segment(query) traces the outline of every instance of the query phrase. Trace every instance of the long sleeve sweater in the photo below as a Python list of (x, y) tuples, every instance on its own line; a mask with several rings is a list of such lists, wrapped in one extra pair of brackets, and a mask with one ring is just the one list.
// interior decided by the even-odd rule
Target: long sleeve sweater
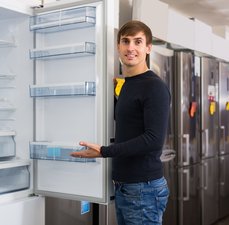
[(161, 178), (163, 175), (163, 170), (162, 163), (160, 159), (168, 122), (170, 102), (170, 94), (168, 89), (164, 82), (155, 74), (150, 70), (140, 75), (125, 78), (125, 82), (120, 93), (115, 109), (115, 118), (116, 122), (115, 141), (113, 145), (101, 147), (101, 153), (103, 157), (112, 157), (112, 177), (115, 181), (131, 183), (136, 182), (143, 182)]

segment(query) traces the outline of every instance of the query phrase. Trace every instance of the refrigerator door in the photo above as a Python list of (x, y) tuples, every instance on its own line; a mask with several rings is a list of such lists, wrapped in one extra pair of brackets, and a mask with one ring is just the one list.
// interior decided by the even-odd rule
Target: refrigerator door
[(180, 167), (194, 164), (200, 162), (200, 144), (199, 129), (200, 109), (199, 105), (200, 101), (200, 79), (199, 74), (196, 74), (194, 70), (194, 54), (191, 52), (176, 52), (174, 57), (175, 73), (175, 83), (174, 87), (175, 97), (175, 103), (174, 105), (177, 124), (176, 122), (175, 127), (176, 131), (177, 145), (178, 165)]
[(218, 217), (219, 204), (217, 203), (219, 202), (218, 195), (218, 158), (216, 157), (214, 158), (210, 158), (202, 160), (201, 167), (201, 180), (202, 186), (201, 184), (202, 194), (201, 198), (202, 198), (201, 204), (202, 208), (202, 225), (207, 225), (212, 224), (217, 221)]
[(200, 178), (200, 164), (190, 166), (181, 168), (178, 169), (179, 177), (179, 187), (178, 185), (179, 196), (178, 200), (179, 204), (178, 206), (179, 210), (179, 223), (177, 224), (193, 225), (193, 224), (197, 225), (201, 225), (201, 214), (200, 193), (200, 182), (199, 184)]
[(218, 155), (218, 117), (218, 93), (219, 77), (218, 79), (219, 73), (219, 63), (214, 59), (201, 57), (201, 108), (202, 110), (201, 115), (202, 147), (202, 158), (207, 158), (212, 157)]
[(220, 62), (219, 65), (219, 110), (220, 130), (220, 155), (229, 153), (229, 64), (227, 63)]
[[(74, 158), (70, 156), (70, 152), (77, 151), (82, 149), (79, 145), (79, 141), (87, 141), (102, 144), (109, 144), (109, 134), (106, 123), (113, 113), (112, 107), (108, 108), (107, 102), (113, 102), (113, 95), (107, 93), (112, 91), (106, 88), (112, 82), (112, 78), (104, 72), (111, 66), (113, 57), (109, 57), (110, 65), (105, 61), (107, 48), (105, 34), (103, 13), (107, 6), (103, 1), (91, 1), (85, 5), (76, 4), (76, 6), (49, 11), (47, 7), (41, 12), (37, 11), (35, 16), (31, 18), (30, 29), (35, 35), (35, 46), (30, 52), (31, 59), (35, 64), (35, 83), (30, 86), (30, 94), (34, 99), (35, 109), (35, 139), (30, 142), (30, 154), (34, 161), (34, 185), (35, 193), (46, 196), (76, 200), (86, 200), (91, 202), (104, 203), (108, 202), (112, 194), (108, 160), (100, 158), (94, 159)], [(114, 43), (110, 41), (109, 45), (114, 47)]]

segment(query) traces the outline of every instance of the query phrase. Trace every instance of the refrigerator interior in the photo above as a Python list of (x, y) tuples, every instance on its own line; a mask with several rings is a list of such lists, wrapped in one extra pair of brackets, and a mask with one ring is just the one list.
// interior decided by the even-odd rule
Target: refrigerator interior
[(29, 144), (28, 140), (33, 140), (33, 102), (29, 95), (29, 84), (33, 83), (33, 64), (28, 56), (28, 49), (33, 46), (33, 36), (28, 30), (29, 20), (29, 16), (1, 8), (0, 27), (1, 25), (0, 38), (0, 102), (0, 141), (1, 145), (0, 162), (0, 188), (1, 198), (0, 202), (10, 201), (10, 200), (28, 196), (29, 194), (33, 192), (33, 176), (32, 163), (29, 156)]

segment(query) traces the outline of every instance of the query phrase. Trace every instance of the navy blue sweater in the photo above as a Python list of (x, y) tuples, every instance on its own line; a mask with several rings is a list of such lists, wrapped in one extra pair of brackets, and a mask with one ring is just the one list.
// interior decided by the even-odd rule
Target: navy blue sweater
[(120, 93), (115, 109), (116, 130), (115, 133), (115, 144), (101, 147), (101, 153), (103, 157), (112, 157), (112, 178), (116, 181), (131, 183), (136, 182), (143, 182), (160, 178), (163, 176), (163, 172), (162, 163), (160, 159), (168, 122), (170, 102), (170, 94), (168, 89), (164, 82), (155, 74), (150, 70), (140, 75), (125, 78), (125, 82)]

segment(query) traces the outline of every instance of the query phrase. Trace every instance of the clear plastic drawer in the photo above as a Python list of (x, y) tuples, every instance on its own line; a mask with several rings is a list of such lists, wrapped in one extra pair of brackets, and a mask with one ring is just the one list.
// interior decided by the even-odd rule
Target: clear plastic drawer
[(76, 162), (84, 162), (82, 163), (91, 162), (95, 162), (97, 161), (93, 158), (94, 159), (86, 158), (77, 158), (70, 156), (70, 152), (80, 151), (85, 149), (85, 147), (81, 146), (66, 145), (48, 142), (31, 142), (30, 145), (30, 158), (34, 159), (47, 160), (67, 161)]
[(0, 162), (0, 194), (3, 194), (18, 191), (26, 189), (28, 189), (30, 185), (30, 174), (28, 169), (28, 165), (23, 166), (11, 167), (5, 168), (1, 168), (1, 164), (2, 165)]
[(38, 97), (57, 96), (65, 96), (80, 95), (91, 96), (95, 96), (95, 82), (77, 82), (79, 83), (63, 84), (43, 85), (31, 85), (30, 88), (30, 96), (33, 97)]
[(33, 59), (52, 59), (59, 58), (74, 57), (90, 55), (94, 55), (95, 53), (95, 44), (91, 42), (82, 42), (84, 43), (79, 43), (72, 45), (65, 45), (50, 47), (45, 48), (41, 49), (34, 49), (30, 50), (30, 58)]
[(53, 32), (60, 31), (68, 29), (74, 29), (88, 27), (92, 26), (96, 23), (95, 8), (96, 7), (91, 7), (87, 6), (89, 7), (84, 7), (74, 8), (66, 10), (60, 10), (49, 13), (46, 13), (31, 17), (30, 18), (30, 29), (31, 31), (44, 32)]
[(0, 161), (3, 160), (8, 160), (10, 158), (15, 157), (16, 153), (16, 146), (14, 138), (15, 134), (16, 135), (15, 131), (6, 131), (0, 130)]

